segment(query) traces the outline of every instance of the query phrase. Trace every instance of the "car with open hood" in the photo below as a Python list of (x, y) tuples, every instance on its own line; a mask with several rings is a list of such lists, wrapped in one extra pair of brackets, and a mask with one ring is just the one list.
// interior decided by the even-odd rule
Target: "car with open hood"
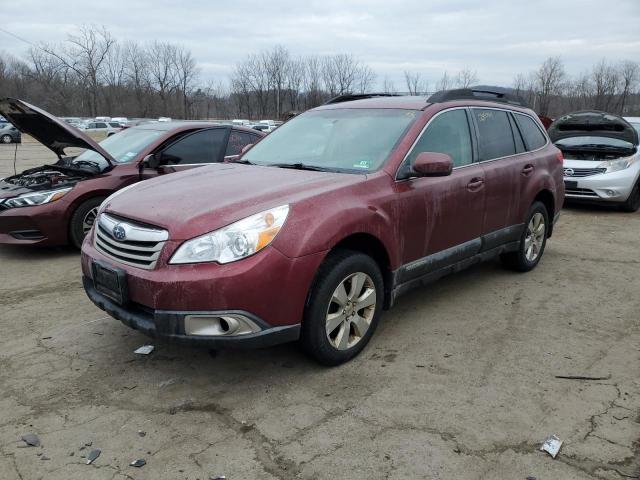
[(549, 140), (536, 114), (510, 95), (491, 91), (458, 90), (438, 93), (429, 98), (380, 95), (346, 95), (291, 119), (233, 162), (151, 180), (106, 200), (82, 248), (83, 285), (90, 299), (113, 317), (149, 335), (214, 348), (229, 346), (256, 347), (297, 340), (321, 363), (333, 365), (349, 360), (364, 348), (376, 328), (383, 308), (388, 308), (404, 292), (484, 260), (500, 257), (508, 267), (527, 272), (539, 263), (563, 202), (562, 155)]
[(634, 212), (640, 208), (640, 163), (639, 140), (640, 124), (609, 113), (598, 111), (580, 111), (563, 115), (552, 124), (548, 131), (550, 138), (563, 153), (565, 161), (564, 168), (565, 194), (567, 201), (578, 202), (596, 203), (619, 206), (623, 211)]
[[(257, 143), (265, 134), (239, 126), (226, 126), (201, 122), (168, 122), (147, 124), (127, 129), (98, 143), (80, 130), (39, 108), (17, 99), (5, 98), (0, 101), (0, 113), (21, 131), (30, 135), (55, 153), (58, 158), (56, 162), (29, 169), (0, 180), (0, 243), (20, 244), (61, 245), (70, 243), (79, 247), (96, 218), (98, 207), (108, 196), (121, 189), (146, 179), (196, 167), (224, 161), (225, 157), (238, 155), (244, 146)], [(83, 153), (75, 156), (65, 153), (69, 149), (84, 149)]]

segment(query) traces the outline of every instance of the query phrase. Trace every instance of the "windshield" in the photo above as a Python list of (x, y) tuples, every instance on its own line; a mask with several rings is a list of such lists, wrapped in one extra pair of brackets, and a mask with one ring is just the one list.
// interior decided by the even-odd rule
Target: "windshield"
[(254, 146), (242, 159), (260, 165), (301, 165), (334, 171), (356, 171), (360, 172), (373, 171), (380, 168), (402, 136), (417, 116), (417, 111), (396, 109), (331, 109), (308, 112), (294, 118), (277, 129)]
[[(134, 160), (140, 152), (162, 135), (162, 131), (143, 129), (130, 128), (108, 137), (99, 143), (118, 163), (128, 163)], [(87, 150), (74, 159), (72, 163), (76, 163), (84, 161), (95, 162), (99, 164), (103, 169), (108, 166), (108, 162), (98, 153), (92, 150)]]
[(607, 137), (595, 136), (581, 136), (579, 137), (573, 137), (565, 138), (556, 142), (556, 146), (567, 148), (574, 147), (579, 148), (583, 148), (592, 146), (596, 146), (604, 148), (617, 148), (632, 149), (633, 145), (629, 142), (617, 139)]

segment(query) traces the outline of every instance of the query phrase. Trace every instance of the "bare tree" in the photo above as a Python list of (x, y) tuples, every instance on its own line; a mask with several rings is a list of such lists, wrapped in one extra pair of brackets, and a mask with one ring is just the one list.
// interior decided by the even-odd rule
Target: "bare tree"
[(416, 95), (427, 90), (427, 82), (424, 80), (419, 72), (404, 71), (404, 76), (407, 89), (410, 95)]
[(304, 61), (304, 87), (306, 94), (306, 108), (312, 108), (319, 105), (322, 100), (322, 60), (316, 56), (309, 56)]
[(620, 114), (625, 114), (625, 109), (628, 98), (638, 88), (638, 84), (640, 80), (640, 65), (638, 62), (626, 60), (619, 65), (620, 87), (621, 91), (617, 109)]
[(456, 75), (455, 85), (460, 88), (468, 88), (474, 84), (478, 82), (477, 72), (466, 68), (459, 72), (457, 76)]
[(198, 74), (198, 68), (195, 60), (191, 54), (191, 52), (183, 48), (177, 47), (174, 62), (175, 60), (176, 77), (179, 90), (182, 98), (183, 114), (185, 119), (190, 118), (189, 107), (189, 98), (194, 88), (194, 83)]
[(611, 108), (612, 101), (617, 92), (620, 79), (617, 71), (614, 66), (609, 64), (605, 59), (603, 59), (595, 65), (592, 71), (592, 80), (594, 87), (594, 105), (596, 109), (607, 111)]
[(565, 77), (564, 67), (560, 57), (548, 57), (535, 73), (537, 98), (539, 103), (538, 108), (539, 113), (545, 116), (549, 115), (549, 108), (553, 96), (557, 96), (561, 93), (562, 83)]
[(383, 81), (382, 89), (383, 93), (392, 94), (398, 93), (397, 92), (397, 90), (393, 81), (386, 76), (385, 77)]
[(451, 88), (453, 84), (451, 77), (449, 76), (447, 71), (445, 71), (442, 76), (438, 81), (436, 85), (436, 90), (438, 91), (451, 89)]

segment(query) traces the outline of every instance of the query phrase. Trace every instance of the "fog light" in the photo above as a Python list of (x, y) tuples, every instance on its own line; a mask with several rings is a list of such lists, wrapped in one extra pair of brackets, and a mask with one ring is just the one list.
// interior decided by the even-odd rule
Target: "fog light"
[(606, 194), (609, 196), (615, 196), (617, 192), (614, 190), (609, 190), (611, 189), (607, 190), (606, 189)]
[(235, 336), (258, 332), (261, 330), (255, 323), (248, 318), (242, 315), (233, 314), (225, 315), (212, 315), (186, 315), (184, 321), (184, 326), (186, 335), (201, 336)]

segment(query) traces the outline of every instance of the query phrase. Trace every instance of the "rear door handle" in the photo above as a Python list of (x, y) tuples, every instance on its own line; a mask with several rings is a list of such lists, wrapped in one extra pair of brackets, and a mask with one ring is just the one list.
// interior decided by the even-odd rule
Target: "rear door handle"
[(471, 179), (471, 180), (467, 185), (467, 190), (472, 191), (472, 192), (481, 189), (484, 184), (484, 179), (479, 177), (475, 177)]
[(527, 176), (531, 174), (534, 170), (535, 169), (534, 165), (530, 164), (528, 164), (521, 170), (522, 175)]

